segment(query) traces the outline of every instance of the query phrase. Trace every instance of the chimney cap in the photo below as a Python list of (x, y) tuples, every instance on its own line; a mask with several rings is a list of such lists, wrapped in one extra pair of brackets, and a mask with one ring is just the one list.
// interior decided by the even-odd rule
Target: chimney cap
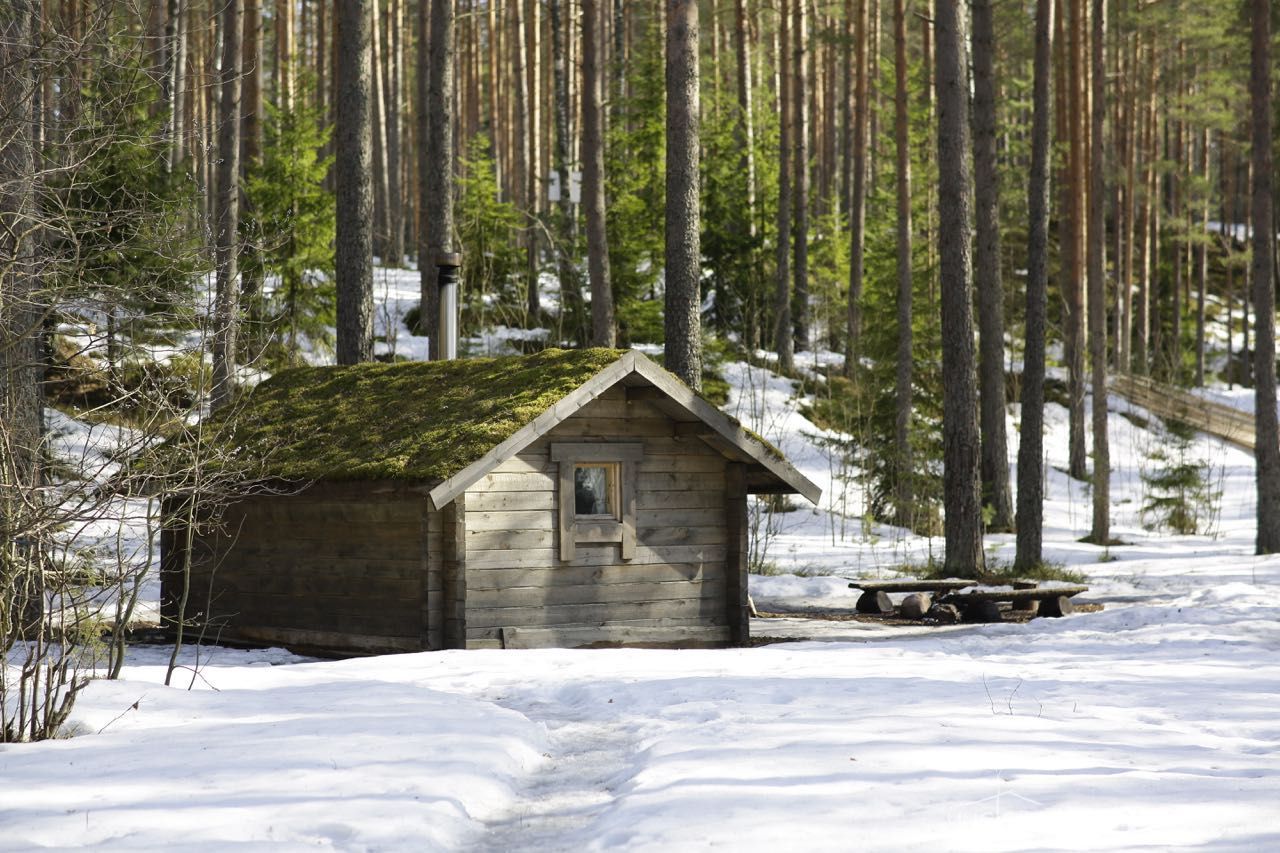
[(435, 265), (439, 267), (460, 267), (462, 262), (462, 254), (457, 252), (441, 251), (435, 254)]

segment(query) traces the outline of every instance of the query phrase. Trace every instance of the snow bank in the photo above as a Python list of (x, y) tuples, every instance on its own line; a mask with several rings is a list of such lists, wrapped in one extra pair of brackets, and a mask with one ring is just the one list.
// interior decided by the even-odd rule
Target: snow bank
[(99, 847), (134, 850), (223, 849), (230, 847), (455, 850), (474, 837), (478, 824), (514, 799), (517, 780), (542, 761), (543, 727), (490, 703), (425, 687), (419, 679), (438, 662), (431, 655), (276, 667), (244, 665), (262, 658), (243, 654), (239, 666), (215, 665), (202, 670), (195, 690), (164, 687), (162, 666), (130, 668), (125, 681), (92, 683), (79, 700), (70, 727), (83, 735), (56, 742), (0, 748), (0, 776), (6, 779), (0, 850), (25, 850), (40, 847)]

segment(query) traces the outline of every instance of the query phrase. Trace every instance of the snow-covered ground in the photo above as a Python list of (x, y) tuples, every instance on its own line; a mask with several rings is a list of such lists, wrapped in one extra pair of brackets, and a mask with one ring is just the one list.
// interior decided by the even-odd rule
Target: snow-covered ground
[[(1102, 611), (1020, 624), (928, 628), (790, 618), (753, 620), (753, 635), (792, 641), (732, 650), (575, 650), (443, 652), (332, 662), (302, 660), (282, 651), (205, 650), (198, 668), (189, 650), (176, 687), (163, 687), (166, 647), (135, 647), (120, 682), (94, 681), (78, 700), (65, 740), (0, 747), (0, 850), (90, 847), (129, 850), (313, 849), (366, 850), (813, 850), (1280, 849), (1280, 557), (1253, 557), (1253, 465), (1249, 455), (1209, 438), (1195, 441), (1189, 453), (1207, 462), (1220, 498), (1209, 536), (1173, 536), (1144, 529), (1142, 473), (1166, 438), (1117, 415), (1111, 418), (1113, 533), (1129, 544), (1103, 549), (1077, 542), (1090, 524), (1085, 486), (1066, 477), (1066, 413), (1049, 408), (1045, 557), (1083, 572)], [(860, 521), (861, 488), (855, 475), (845, 495), (819, 429), (799, 415), (791, 384), (759, 368), (734, 363), (725, 372), (734, 392), (726, 409), (782, 448), (806, 476), (825, 487), (821, 506), (774, 515), (766, 558), (781, 575), (751, 577), (753, 597), (763, 610), (851, 606), (854, 595), (840, 575), (879, 575), (941, 555), (941, 543)], [(1012, 536), (987, 537), (992, 559), (1011, 560)], [(1016, 406), (1010, 414), (1011, 459), (1016, 448)], [(396, 297), (416, 299), (406, 275)], [(400, 353), (416, 354), (414, 338), (396, 344)], [(801, 365), (829, 357), (802, 353)]]

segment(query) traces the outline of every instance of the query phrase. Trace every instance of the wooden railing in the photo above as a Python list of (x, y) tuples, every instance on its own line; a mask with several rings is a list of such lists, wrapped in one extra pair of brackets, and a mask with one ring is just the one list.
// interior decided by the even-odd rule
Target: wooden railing
[(1135, 404), (1162, 418), (1175, 418), (1183, 421), (1197, 429), (1220, 438), (1250, 451), (1255, 450), (1254, 414), (1199, 397), (1186, 391), (1141, 376), (1123, 375), (1112, 378), (1112, 390)]

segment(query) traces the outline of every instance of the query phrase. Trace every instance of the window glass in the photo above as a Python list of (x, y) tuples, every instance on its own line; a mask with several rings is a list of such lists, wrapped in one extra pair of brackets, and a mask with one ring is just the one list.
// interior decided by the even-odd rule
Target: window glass
[(579, 516), (592, 515), (601, 515), (616, 516), (616, 464), (580, 464), (575, 466), (574, 478), (575, 488), (575, 514)]

